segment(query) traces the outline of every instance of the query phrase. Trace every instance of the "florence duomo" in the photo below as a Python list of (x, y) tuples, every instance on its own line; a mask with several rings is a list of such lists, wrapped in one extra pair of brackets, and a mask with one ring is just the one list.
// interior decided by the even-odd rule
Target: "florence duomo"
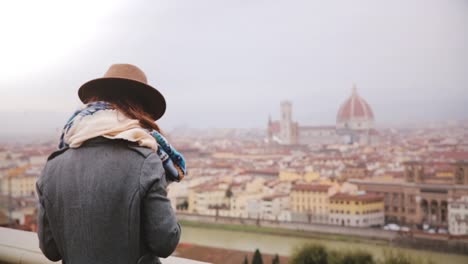
[(343, 102), (339, 108), (336, 119), (336, 125), (310, 126), (304, 126), (293, 120), (292, 111), (292, 103), (289, 101), (281, 101), (280, 121), (274, 121), (269, 118), (267, 131), (268, 133), (268, 141), (288, 145), (316, 145), (339, 144), (370, 144), (375, 143), (378, 139), (378, 133), (374, 126), (374, 115), (372, 109), (365, 99), (358, 94), (356, 85), (353, 84), (351, 96)]

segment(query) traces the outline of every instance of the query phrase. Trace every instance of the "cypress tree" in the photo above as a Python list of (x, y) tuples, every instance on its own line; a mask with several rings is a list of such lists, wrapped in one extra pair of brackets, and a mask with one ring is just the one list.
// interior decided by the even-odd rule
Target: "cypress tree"
[(243, 262), (243, 264), (248, 264), (248, 258), (246, 254)]
[(263, 264), (263, 260), (260, 252), (257, 248), (253, 256), (252, 263), (253, 264)]
[(280, 264), (280, 262), (278, 254), (276, 254), (273, 259), (272, 262), (272, 264)]

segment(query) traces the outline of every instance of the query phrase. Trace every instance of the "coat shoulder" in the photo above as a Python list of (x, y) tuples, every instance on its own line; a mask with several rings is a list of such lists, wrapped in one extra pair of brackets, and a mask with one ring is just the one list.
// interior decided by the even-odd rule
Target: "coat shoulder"
[(53, 152), (48, 156), (47, 161), (53, 160), (56, 157), (67, 151), (70, 148), (66, 147), (61, 149), (60, 149)]
[(146, 159), (148, 157), (153, 153), (155, 152), (149, 148), (145, 147), (142, 147), (135, 143), (131, 142), (128, 143), (128, 148), (134, 151)]

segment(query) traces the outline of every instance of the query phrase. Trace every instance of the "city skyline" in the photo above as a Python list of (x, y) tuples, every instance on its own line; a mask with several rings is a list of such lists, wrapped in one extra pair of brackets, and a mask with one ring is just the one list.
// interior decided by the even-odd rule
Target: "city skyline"
[[(414, 247), (413, 256), (428, 257), (435, 263), (466, 263), (468, 200), (468, 151), (467, 122), (456, 125), (402, 130), (391, 129), (381, 130), (376, 140), (354, 144), (336, 142), (329, 144), (329, 139), (316, 134), (300, 134), (299, 143), (266, 141), (247, 132), (242, 137), (235, 131), (226, 130), (217, 134), (183, 132), (171, 134), (171, 141), (186, 158), (190, 174), (181, 181), (172, 183), (168, 189), (168, 198), (185, 228), (190, 228), (190, 221), (205, 225), (216, 224), (211, 245), (229, 250), (250, 250), (254, 248), (266, 249), (270, 246), (261, 242), (261, 233), (251, 233), (250, 242), (240, 241), (234, 233), (228, 244), (220, 242), (218, 232), (225, 232), (223, 224), (235, 225), (244, 228), (272, 227), (279, 232), (278, 244), (282, 251), (273, 251), (285, 257), (292, 256), (291, 243), (284, 243), (284, 232), (293, 232), (292, 237), (320, 233), (320, 238), (326, 234), (338, 235), (341, 242), (343, 237), (354, 237), (358, 232), (360, 237), (393, 242), (379, 246), (383, 251), (396, 244), (404, 248), (407, 253)], [(15, 204), (0, 211), (0, 223), (9, 223), (8, 227), (34, 231), (37, 227), (34, 208), (37, 204), (35, 184), (50, 153), (57, 148), (53, 141), (28, 143), (23, 141), (16, 143), (10, 141), (0, 145), (0, 198)], [(362, 123), (367, 120), (372, 109), (367, 109), (366, 102), (353, 95), (338, 113), (342, 118), (337, 120), (337, 127), (343, 126), (355, 130), (372, 128), (372, 122)], [(281, 107), (283, 112), (281, 123), (288, 126), (289, 121), (290, 103), (284, 102)], [(200, 235), (193, 238), (182, 237), (182, 242), (198, 245)], [(299, 126), (299, 132), (314, 132), (316, 128)], [(341, 248), (331, 239), (326, 239), (327, 245), (337, 249)], [(356, 242), (356, 248), (368, 250), (369, 244)], [(182, 255), (183, 249), (177, 249), (177, 255), (200, 260), (195, 256)], [(380, 250), (369, 250), (370, 255), (378, 255)], [(302, 141), (302, 136), (312, 136), (311, 140)], [(233, 241), (245, 248), (233, 246)], [(421, 250), (420, 243), (425, 243), (425, 247)], [(219, 260), (211, 263), (224, 263)]]
[[(78, 87), (88, 80), (102, 76), (110, 64), (118, 62), (134, 63), (146, 71), (150, 83), (162, 91), (168, 102), (167, 114), (160, 120), (161, 126), (170, 130), (177, 127), (213, 128), (236, 127), (264, 127), (269, 115), (277, 119), (279, 101), (290, 100), (294, 105), (294, 119), (306, 124), (315, 125), (333, 124), (340, 105), (350, 94), (353, 83), (374, 110), (378, 126), (392, 124), (449, 120), (466, 120), (465, 106), (468, 102), (468, 76), (464, 73), (468, 66), (468, 37), (464, 25), (468, 24), (466, 1), (419, 1), (363, 2), (359, 5), (336, 1), (326, 3), (314, 1), (240, 2), (219, 4), (215, 1), (185, 2), (162, 1), (150, 3), (142, 1), (121, 1), (108, 5), (104, 4), (96, 5), (90, 1), (68, 5), (47, 2), (33, 7), (42, 12), (27, 12), (21, 15), (13, 11), (21, 9), (21, 4), (2, 4), (2, 11), (13, 14), (2, 16), (1, 28), (5, 27), (5, 40), (0, 46), (2, 61), (0, 81), (0, 121), (9, 124), (9, 129), (19, 131), (31, 126), (22, 117), (40, 121), (37, 129), (61, 127), (67, 118), (80, 104), (77, 95)], [(81, 18), (81, 13), (89, 16), (85, 23)], [(37, 14), (47, 14), (44, 19)]]
[[(0, 262), (25, 261), (35, 264), (51, 261), (112, 262), (145, 262), (198, 263), (281, 263), (302, 264), (313, 259), (326, 263), (364, 262), (371, 264), (402, 262), (468, 264), (468, 98), (468, 0), (409, 0), (380, 1), (306, 0), (244, 1), (190, 0), (106, 0), (94, 1), (27, 0), (0, 2), (0, 124)], [(153, 124), (131, 120), (101, 104), (82, 105), (77, 93), (81, 85), (103, 76), (112, 64), (130, 63), (142, 69), (146, 77), (133, 67), (122, 67), (164, 94), (167, 107), (164, 116)], [(145, 114), (123, 101), (119, 104), (129, 118), (143, 118)], [(159, 107), (143, 91), (137, 101), (148, 111)], [(93, 93), (99, 97), (122, 99), (123, 94), (109, 96), (107, 88)]]
[[(80, 103), (69, 112), (49, 111), (34, 111), (30, 110), (16, 111), (9, 112), (0, 110), (0, 122), (8, 124), (0, 133), (2, 137), (0, 140), (7, 142), (21, 136), (21, 140), (33, 140), (40, 138), (47, 140), (54, 135), (58, 137), (66, 121), (70, 116), (72, 112), (81, 107)], [(296, 105), (293, 101), (287, 100), (282, 100), (277, 103), (276, 107), (272, 113), (257, 119), (262, 119), (260, 122), (253, 125), (228, 125), (224, 126), (220, 125), (210, 125), (170, 122), (156, 122), (167, 132), (183, 132), (180, 130), (195, 131), (211, 131), (216, 134), (216, 130), (235, 129), (253, 129), (258, 131), (264, 130), (266, 138), (268, 131), (268, 124), (271, 118), (276, 119), (280, 118), (281, 112), (280, 106), (281, 102), (291, 102), (294, 108), (293, 113), (292, 120), (306, 126), (319, 127), (326, 127), (335, 126), (336, 119), (336, 115), (342, 105), (346, 99), (338, 105), (340, 106), (332, 113), (333, 117), (328, 121), (322, 123), (305, 118), (301, 119), (305, 115), (296, 115)], [(436, 126), (462, 124), (468, 122), (468, 119), (438, 119), (426, 120), (422, 119), (418, 120), (413, 119), (399, 122), (381, 122), (380, 117), (376, 115), (375, 127), (377, 130), (384, 129), (399, 129), (432, 127)], [(34, 131), (30, 130), (34, 127)]]

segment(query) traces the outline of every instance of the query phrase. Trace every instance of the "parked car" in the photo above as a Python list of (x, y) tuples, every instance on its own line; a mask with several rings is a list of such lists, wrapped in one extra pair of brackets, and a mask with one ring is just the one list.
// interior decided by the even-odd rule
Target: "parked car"
[(400, 226), (396, 224), (390, 223), (391, 224), (386, 224), (388, 225), (384, 226), (384, 230), (396, 231), (400, 231)]
[(400, 231), (407, 232), (409, 232), (411, 229), (408, 227), (404, 226), (400, 228)]
[(448, 234), (448, 230), (443, 228), (439, 228), (438, 231), (439, 234)]

